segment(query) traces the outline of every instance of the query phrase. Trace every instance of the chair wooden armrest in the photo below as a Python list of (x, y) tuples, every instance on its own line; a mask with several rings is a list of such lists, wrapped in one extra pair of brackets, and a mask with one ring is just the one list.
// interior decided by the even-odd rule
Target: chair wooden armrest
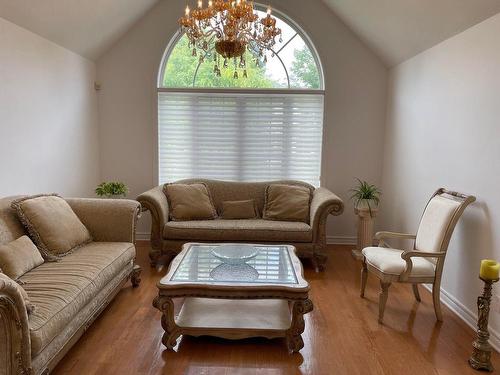
[(380, 231), (375, 234), (375, 238), (379, 240), (383, 239), (384, 238), (405, 239), (415, 239), (417, 235), (411, 234), (400, 233), (394, 232), (384, 231)]
[(411, 250), (407, 251), (404, 251), (401, 255), (402, 259), (407, 260), (411, 258), (412, 257), (420, 257), (435, 258), (444, 257), (446, 253), (447, 252), (432, 252), (418, 251)]
[(380, 231), (375, 234), (375, 238), (379, 241), (379, 246), (382, 247), (389, 247), (387, 243), (386, 243), (384, 239), (403, 239), (414, 240), (417, 236), (413, 234), (400, 233), (387, 231)]
[(400, 275), (400, 280), (407, 280), (412, 271), (413, 265), (411, 258), (413, 257), (436, 258), (440, 258), (445, 256), (447, 252), (430, 252), (420, 251), (408, 250), (410, 251), (405, 251), (401, 254), (401, 258), (406, 261), (406, 268), (404, 272)]

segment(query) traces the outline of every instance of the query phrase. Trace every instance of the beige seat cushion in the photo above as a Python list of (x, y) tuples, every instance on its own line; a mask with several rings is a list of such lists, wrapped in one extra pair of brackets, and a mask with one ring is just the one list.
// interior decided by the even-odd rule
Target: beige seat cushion
[(301, 242), (308, 242), (312, 241), (312, 232), (311, 228), (308, 224), (300, 222), (269, 221), (261, 219), (245, 220), (218, 220), (196, 221), (169, 222), (165, 225), (163, 234), (165, 239), (212, 241), (239, 241)]
[(309, 223), (311, 192), (310, 188), (299, 186), (285, 185), (277, 184), (273, 184), (266, 187), (265, 204), (263, 214), (263, 218), (267, 220), (292, 221), (299, 221)]
[(65, 200), (56, 195), (39, 195), (37, 196), (25, 197), (12, 202), (12, 207), (15, 209), (20, 220), (26, 228), (28, 232), (45, 259), (62, 256), (83, 245), (92, 241), (90, 233), (82, 223)]
[(256, 206), (254, 200), (245, 200), (241, 201), (224, 201), (222, 204), (222, 211), (220, 215), (222, 219), (253, 219), (258, 217)]
[(217, 217), (217, 213), (213, 204), (210, 194), (206, 185), (201, 183), (195, 184), (181, 184), (174, 183), (164, 185), (164, 191), (168, 201), (169, 207), (170, 218), (175, 221), (192, 220), (202, 220), (213, 219)]
[[(367, 263), (386, 274), (393, 275), (400, 275), (406, 268), (406, 261), (401, 258), (402, 250), (380, 247), (366, 247), (362, 252), (365, 257)], [(410, 276), (417, 277), (433, 277), (435, 274), (435, 267), (433, 263), (422, 257), (413, 257), (412, 260), (413, 266)]]
[(32, 269), (44, 263), (44, 261), (39, 251), (28, 236), (23, 236), (5, 245), (0, 246), (0, 271), (12, 279), (16, 280), (21, 276)]
[(32, 346), (32, 357), (41, 352), (46, 345), (50, 343), (84, 306), (96, 296), (100, 290), (116, 276), (135, 256), (135, 249), (132, 243), (116, 243), (94, 242), (80, 248), (57, 262), (47, 262), (22, 276), (20, 280), (26, 283), (23, 286), (27, 293), (30, 300), (36, 307), (29, 320), (31, 342)]

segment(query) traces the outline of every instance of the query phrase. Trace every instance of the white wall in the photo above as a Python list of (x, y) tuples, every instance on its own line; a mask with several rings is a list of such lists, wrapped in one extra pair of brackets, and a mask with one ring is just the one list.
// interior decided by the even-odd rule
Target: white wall
[[(476, 310), (476, 298), (482, 286), (478, 278), (480, 260), (484, 258), (500, 259), (500, 172), (500, 18), (499, 14), (403, 63), (391, 70), (390, 75), (388, 108), (383, 175), (384, 198), (382, 204), (383, 227), (393, 230), (415, 232), (424, 205), (434, 190), (441, 186), (475, 195), (478, 202), (468, 208), (458, 225), (451, 242), (445, 265), (443, 287), (448, 302), (454, 304), (454, 308), (471, 323), (475, 322)], [(495, 341), (499, 348), (500, 317), (498, 300), (496, 299), (490, 322), (496, 334)]]
[[(353, 236), (355, 231), (352, 205), (348, 200), (348, 190), (355, 182), (354, 177), (364, 178), (378, 185), (381, 181), (383, 129), (385, 122), (387, 70), (378, 58), (354, 36), (352, 32), (342, 23), (322, 1), (272, 0), (271, 5), (286, 14), (298, 23), (310, 37), (318, 50), (324, 69), (326, 83), (323, 170), (323, 183), (347, 201), (345, 215), (330, 220), (328, 234), (338, 241), (344, 236)], [(157, 125), (156, 118), (156, 84), (159, 65), (166, 46), (178, 29), (177, 19), (184, 12), (185, 0), (160, 1), (143, 19), (142, 19), (110, 50), (97, 61), (98, 78), (103, 88), (99, 93), (99, 104), (102, 178), (107, 179), (121, 179), (130, 186), (132, 197), (158, 184), (155, 170)], [(138, 230), (145, 233), (148, 229), (148, 221), (142, 219)]]
[(99, 178), (97, 97), (93, 89), (93, 83), (95, 79), (95, 64), (55, 44), (9, 22), (0, 17), (0, 196), (14, 195), (24, 193), (56, 192), (68, 196), (90, 196)]

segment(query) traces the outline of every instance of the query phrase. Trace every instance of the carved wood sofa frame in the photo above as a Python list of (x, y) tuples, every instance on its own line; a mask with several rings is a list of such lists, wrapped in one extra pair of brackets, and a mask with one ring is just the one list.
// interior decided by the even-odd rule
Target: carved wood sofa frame
[[(79, 322), (75, 327), (67, 327), (40, 353), (32, 359), (29, 322), (24, 299), (19, 291), (15, 281), (0, 272), (0, 375), (29, 375), (48, 374), (85, 332), (116, 295), (127, 281), (131, 280), (133, 287), (139, 286), (140, 280), (141, 268), (132, 261), (109, 283), (117, 286), (111, 287), (104, 287), (99, 294), (101, 302), (88, 311), (84, 308), (74, 315)], [(95, 241), (112, 242), (126, 242), (135, 243), (135, 232), (137, 217), (140, 211), (140, 206), (137, 202), (129, 200), (109, 200), (72, 198), (67, 200), (75, 212), (90, 231)], [(0, 217), (0, 230), (3, 240), (21, 235), (18, 228), (20, 224), (15, 222), (10, 213)], [(4, 203), (11, 198), (3, 198)], [(0, 207), (1, 210), (5, 213), (5, 207)], [(52, 349), (48, 350), (49, 345)]]
[[(194, 183), (199, 182), (207, 184), (210, 188), (210, 184), (231, 184), (243, 190), (246, 185), (262, 185), (262, 198), (263, 200), (265, 186), (272, 184), (289, 184), (307, 186), (314, 189), (310, 209), (310, 224), (312, 228), (312, 242), (285, 242), (296, 247), (299, 258), (311, 258), (317, 271), (324, 269), (327, 259), (325, 254), (326, 242), (326, 223), (329, 215), (336, 216), (342, 214), (344, 207), (342, 200), (329, 190), (322, 187), (316, 188), (303, 182), (291, 180), (260, 182), (256, 183), (235, 182), (201, 179), (178, 180), (179, 183)], [(138, 196), (137, 199), (141, 204), (144, 210), (148, 210), (151, 214), (152, 219), (151, 232), (151, 244), (150, 257), (153, 268), (162, 255), (174, 255), (179, 253), (186, 242), (204, 242), (197, 238), (182, 240), (164, 238), (163, 233), (164, 228), (169, 219), (169, 211), (168, 202), (163, 190), (164, 185), (160, 185)], [(249, 242), (270, 243), (259, 239), (255, 239)], [(225, 238), (219, 238), (210, 242), (224, 242)], [(233, 239), (228, 242), (235, 242)]]

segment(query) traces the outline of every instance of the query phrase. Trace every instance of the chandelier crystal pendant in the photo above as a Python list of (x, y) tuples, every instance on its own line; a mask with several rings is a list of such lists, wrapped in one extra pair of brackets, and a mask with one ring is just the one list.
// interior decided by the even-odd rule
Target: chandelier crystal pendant
[(213, 71), (216, 76), (221, 77), (221, 67), (228, 70), (231, 64), (234, 71), (233, 78), (237, 79), (239, 75), (238, 70), (242, 70), (243, 77), (247, 79), (246, 60), (246, 50), (250, 53), (259, 67), (267, 61), (267, 52), (271, 50), (276, 43), (276, 39), (279, 35), (281, 43), (281, 30), (276, 27), (276, 19), (271, 16), (271, 10), (270, 6), (265, 17), (261, 18), (255, 13), (253, 1), (241, 0), (208, 0), (208, 6), (204, 8), (202, 0), (198, 0), (198, 8), (190, 11), (189, 6), (186, 7), (185, 15), (178, 20), (182, 31), (186, 33), (193, 57), (198, 57), (201, 64), (213, 55), (214, 66)]

